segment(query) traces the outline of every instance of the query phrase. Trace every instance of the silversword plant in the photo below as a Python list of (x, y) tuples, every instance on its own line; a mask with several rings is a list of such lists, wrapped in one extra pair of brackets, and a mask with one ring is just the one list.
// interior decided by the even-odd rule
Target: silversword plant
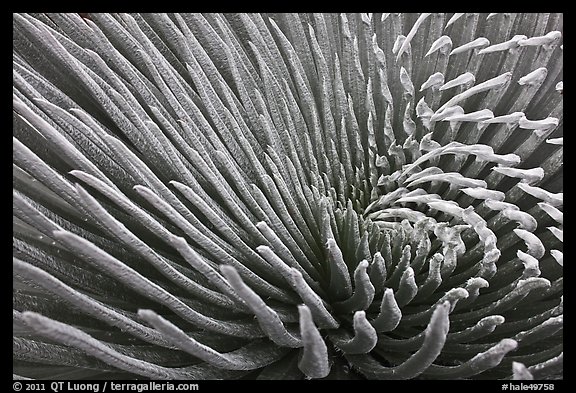
[(563, 356), (563, 215), (562, 14), (13, 14), (13, 378), (290, 379), (317, 378), (410, 379), (534, 379), (562, 377)]

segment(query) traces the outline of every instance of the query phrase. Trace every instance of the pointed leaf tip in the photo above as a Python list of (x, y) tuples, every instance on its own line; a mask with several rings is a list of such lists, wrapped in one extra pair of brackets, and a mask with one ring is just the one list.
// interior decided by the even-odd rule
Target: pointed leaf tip
[(520, 78), (518, 81), (518, 85), (539, 85), (543, 82), (547, 75), (548, 71), (545, 67), (541, 67), (537, 69)]
[(399, 323), (402, 317), (401, 310), (397, 303), (392, 288), (386, 288), (383, 295), (380, 307), (380, 312), (378, 316), (370, 322), (377, 332), (382, 333), (394, 330)]
[(451, 50), (452, 46), (452, 41), (450, 37), (445, 35), (443, 35), (433, 42), (430, 49), (429, 50), (426, 54), (425, 57), (426, 57), (439, 50), (441, 54), (446, 54)]
[(299, 321), (303, 347), (300, 359), (298, 363), (298, 367), (304, 374), (310, 378), (324, 378), (330, 373), (330, 366), (328, 358), (328, 353), (326, 344), (312, 319), (311, 313), (308, 307), (304, 305), (298, 305)]
[(345, 354), (364, 354), (369, 352), (374, 348), (377, 343), (378, 339), (376, 331), (372, 325), (367, 320), (365, 311), (357, 311), (354, 315), (353, 320), (354, 336), (350, 339), (346, 340), (342, 340), (338, 337), (336, 337), (335, 343)]

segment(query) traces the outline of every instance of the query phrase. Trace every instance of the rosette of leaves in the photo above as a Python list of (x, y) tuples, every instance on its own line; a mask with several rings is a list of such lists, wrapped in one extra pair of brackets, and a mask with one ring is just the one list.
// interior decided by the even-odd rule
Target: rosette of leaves
[(310, 378), (425, 379), (523, 379), (557, 377), (562, 374), (563, 215), (562, 14), (391, 14), (85, 14), (14, 14), (13, 19), (13, 370), (15, 378), (294, 379)]

